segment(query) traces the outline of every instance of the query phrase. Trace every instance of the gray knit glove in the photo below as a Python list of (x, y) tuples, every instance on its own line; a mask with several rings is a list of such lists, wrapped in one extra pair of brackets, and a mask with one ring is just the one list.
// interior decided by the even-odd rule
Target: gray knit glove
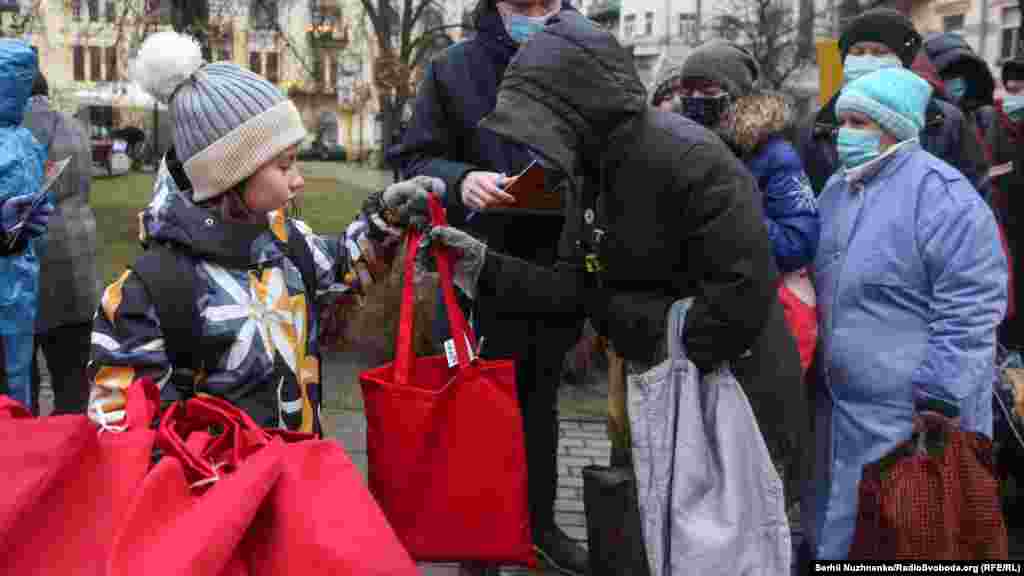
[(438, 226), (430, 229), (421, 239), (416, 259), (416, 276), (421, 277), (423, 273), (436, 271), (436, 264), (429, 247), (436, 243), (451, 248), (454, 256), (453, 269), (453, 283), (471, 299), (475, 299), (477, 283), (485, 262), (487, 250), (486, 244), (467, 233), (449, 226)]
[(382, 196), (382, 201), (385, 209), (393, 212), (398, 224), (404, 228), (412, 227), (421, 230), (426, 229), (431, 221), (428, 199), (431, 194), (438, 197), (443, 203), (445, 195), (445, 185), (443, 181), (437, 178), (422, 176), (418, 176), (411, 179), (397, 182), (387, 187)]

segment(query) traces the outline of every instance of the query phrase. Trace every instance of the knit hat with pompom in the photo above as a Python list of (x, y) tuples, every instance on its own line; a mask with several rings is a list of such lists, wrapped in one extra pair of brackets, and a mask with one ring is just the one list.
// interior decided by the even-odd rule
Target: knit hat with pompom
[(305, 139), (306, 131), (297, 108), (281, 91), (266, 79), (233, 63), (227, 62), (205, 63), (200, 48), (193, 38), (174, 32), (161, 32), (148, 37), (141, 47), (132, 72), (133, 79), (145, 90), (167, 105), (173, 117), (175, 150), (193, 187), (193, 201), (200, 202), (219, 196), (250, 176), (289, 147)]

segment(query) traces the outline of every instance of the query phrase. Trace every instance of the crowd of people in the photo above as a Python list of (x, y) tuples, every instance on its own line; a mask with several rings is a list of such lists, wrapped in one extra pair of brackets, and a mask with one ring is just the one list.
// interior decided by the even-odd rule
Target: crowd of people
[[(231, 400), (264, 426), (321, 433), (320, 329), (326, 299), (364, 291), (371, 279), (360, 265), (395, 244), (408, 226), (427, 227), (425, 241), (453, 248), (455, 284), (487, 358), (514, 358), (525, 434), (531, 526), (538, 554), (566, 574), (587, 574), (587, 553), (556, 525), (557, 389), (563, 360), (588, 320), (624, 361), (627, 374), (641, 374), (666, 359), (666, 314), (675, 301), (692, 298), (681, 345), (702, 374), (728, 363), (745, 392), (783, 483), (787, 506), (799, 512), (806, 536), (802, 559), (845, 559), (853, 537), (861, 470), (910, 437), (922, 415), (941, 416), (990, 437), (997, 342), (1011, 349), (1024, 347), (1024, 324), (1007, 310), (1020, 291), (1011, 274), (1021, 259), (1012, 192), (1024, 169), (1024, 59), (1007, 61), (1002, 70), (1003, 99), (987, 66), (956, 34), (921, 36), (903, 14), (885, 9), (866, 11), (848, 24), (840, 39), (845, 84), (819, 111), (797, 119), (787, 96), (763, 88), (761, 66), (745, 48), (719, 39), (698, 47), (648, 88), (640, 81), (630, 53), (610, 34), (561, 0), (481, 0), (474, 15), (475, 34), (429, 62), (400, 148), (401, 181), (370, 197), (349, 227), (335, 235), (318, 235), (288, 212), (304, 185), (295, 158), (306, 131), (296, 107), (269, 81), (230, 62), (204, 62), (197, 43), (173, 32), (150, 36), (139, 51), (136, 80), (172, 111), (174, 144), (159, 166), (153, 199), (141, 216), (146, 253), (99, 296), (95, 267), (95, 221), (89, 208), (88, 144), (79, 127), (48, 107), (45, 80), (24, 43), (0, 39), (0, 138), (0, 157), (22, 167), (1, 170), (0, 191), (37, 189), (47, 159), (74, 158), (47, 203), (36, 205), (28, 194), (7, 195), (1, 205), (5, 309), (0, 328), (7, 360), (6, 389), (29, 406), (39, 405), (10, 358), (42, 348), (50, 367), (59, 412), (84, 412), (104, 427), (124, 418), (124, 390), (138, 378), (152, 377), (168, 402), (199, 391)], [(533, 161), (544, 167), (546, 186), (560, 195), (563, 210), (520, 210), (505, 184)], [(810, 324), (797, 322), (783, 287), (795, 290), (814, 311)], [(429, 228), (428, 196), (442, 200), (449, 225)], [(17, 222), (28, 218), (30, 239), (11, 244)], [(432, 337), (448, 339), (444, 312)]]

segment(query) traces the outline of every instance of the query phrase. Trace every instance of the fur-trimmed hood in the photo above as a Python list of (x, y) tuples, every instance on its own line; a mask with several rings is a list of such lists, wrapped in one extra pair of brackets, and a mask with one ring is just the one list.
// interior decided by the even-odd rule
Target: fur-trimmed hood
[(790, 129), (795, 120), (793, 108), (786, 96), (777, 92), (761, 90), (741, 97), (733, 103), (716, 131), (722, 138), (742, 156), (747, 156), (756, 151), (758, 147), (773, 137), (784, 133)]

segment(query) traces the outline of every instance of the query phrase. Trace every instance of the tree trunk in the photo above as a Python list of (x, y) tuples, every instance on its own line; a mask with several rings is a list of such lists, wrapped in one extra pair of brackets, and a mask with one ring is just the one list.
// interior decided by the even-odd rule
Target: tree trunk
[(383, 94), (379, 96), (379, 105), (381, 116), (381, 152), (376, 167), (380, 169), (387, 169), (388, 167), (386, 158), (387, 152), (393, 144), (393, 129), (397, 124), (395, 105), (393, 96)]
[(204, 59), (211, 61), (211, 52), (208, 40), (204, 31), (205, 25), (209, 18), (209, 8), (207, 0), (173, 0), (172, 11), (172, 26), (175, 31), (188, 33), (194, 37), (200, 45)]

